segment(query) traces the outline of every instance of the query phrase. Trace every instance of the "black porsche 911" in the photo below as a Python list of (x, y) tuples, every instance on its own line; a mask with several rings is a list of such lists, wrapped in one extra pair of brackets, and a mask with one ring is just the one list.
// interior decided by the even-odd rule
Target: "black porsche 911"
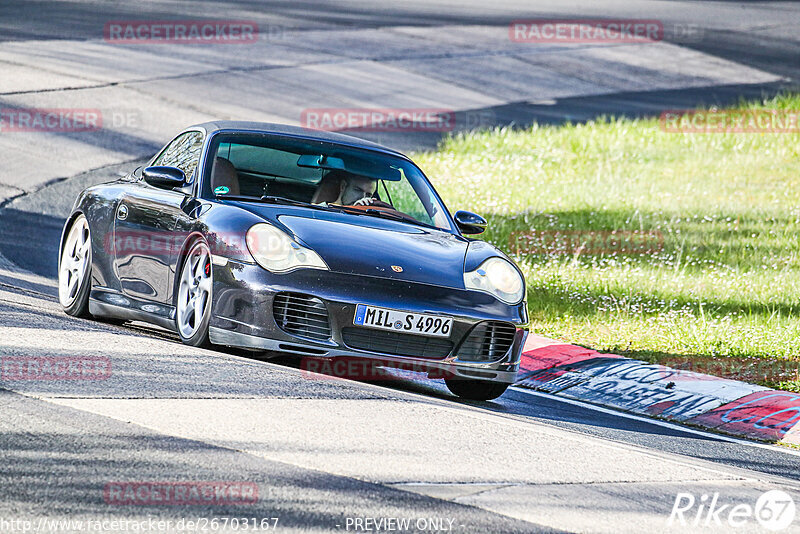
[(59, 299), (66, 313), (76, 316), (146, 321), (175, 331), (185, 343), (195, 346), (217, 345), (291, 354), (326, 361), (347, 358), (381, 362), (381, 366), (413, 367), (443, 378), (453, 394), (481, 401), (500, 396), (515, 378), (527, 330), (524, 278), (509, 257), (488, 243), (462, 236), (481, 233), (487, 224), (480, 216), (460, 210), (452, 217), (422, 171), (406, 155), (350, 136), (273, 124), (221, 121), (192, 126), (173, 139), (144, 167), (117, 181), (92, 187), (79, 194), (61, 237), (59, 260)]

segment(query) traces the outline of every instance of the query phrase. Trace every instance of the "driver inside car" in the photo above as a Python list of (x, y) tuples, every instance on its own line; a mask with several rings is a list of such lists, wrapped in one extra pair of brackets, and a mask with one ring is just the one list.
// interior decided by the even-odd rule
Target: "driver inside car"
[(352, 174), (348, 172), (339, 170), (333, 170), (327, 174), (318, 189), (312, 202), (320, 205), (364, 206), (373, 204), (376, 200), (373, 196), (377, 188), (377, 180)]
[(332, 204), (345, 205), (362, 206), (371, 204), (375, 200), (373, 197), (377, 187), (377, 180), (368, 179), (346, 174), (340, 182), (339, 191), (339, 196)]

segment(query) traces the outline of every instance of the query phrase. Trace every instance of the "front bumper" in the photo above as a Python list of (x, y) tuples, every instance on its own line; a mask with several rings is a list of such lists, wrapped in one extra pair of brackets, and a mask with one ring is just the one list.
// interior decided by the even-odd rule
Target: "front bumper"
[[(289, 353), (316, 358), (356, 358), (377, 360), (389, 366), (427, 370), (430, 374), (489, 380), (510, 383), (514, 381), (519, 367), (520, 356), (527, 333), (527, 314), (524, 302), (514, 306), (509, 306), (484, 293), (370, 276), (348, 274), (312, 269), (301, 269), (285, 274), (273, 274), (256, 265), (215, 258), (212, 314), (209, 328), (211, 342), (220, 345)], [(355, 327), (353, 321), (357, 303), (419, 313), (454, 317), (453, 328), (449, 338), (454, 346), (444, 357), (414, 357), (357, 349), (347, 345), (343, 339), (342, 329)], [(323, 302), (328, 314), (331, 335), (327, 340), (311, 339), (289, 333), (279, 327), (273, 313), (274, 296), (280, 292), (298, 293), (315, 297)], [(506, 352), (492, 361), (466, 361), (459, 358), (458, 348), (472, 328), (481, 321), (500, 321), (513, 324), (516, 328), (512, 344)]]

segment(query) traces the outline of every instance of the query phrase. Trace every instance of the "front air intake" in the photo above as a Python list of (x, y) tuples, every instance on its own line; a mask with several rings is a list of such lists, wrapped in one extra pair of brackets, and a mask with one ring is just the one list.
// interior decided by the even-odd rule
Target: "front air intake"
[(376, 353), (399, 356), (432, 359), (443, 359), (453, 350), (453, 343), (447, 339), (372, 329), (355, 327), (347, 327), (342, 329), (342, 336), (345, 344), (354, 349)]
[(475, 362), (490, 362), (495, 361), (503, 357), (512, 345), (516, 332), (516, 328), (513, 324), (499, 321), (485, 321), (475, 325), (456, 353), (459, 360)]
[(331, 331), (327, 309), (320, 299), (307, 295), (296, 293), (279, 293), (274, 297), (273, 312), (275, 321), (282, 330), (292, 335), (315, 340), (329, 340), (331, 336)]

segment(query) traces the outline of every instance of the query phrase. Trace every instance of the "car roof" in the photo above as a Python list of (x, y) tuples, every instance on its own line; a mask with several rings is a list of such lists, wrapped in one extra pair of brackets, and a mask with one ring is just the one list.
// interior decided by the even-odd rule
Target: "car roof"
[(209, 134), (219, 131), (231, 131), (253, 132), (303, 137), (323, 141), (348, 145), (361, 148), (373, 149), (405, 157), (401, 152), (373, 142), (353, 136), (332, 132), (312, 129), (276, 123), (245, 121), (218, 120), (195, 125), (190, 128), (202, 128)]

